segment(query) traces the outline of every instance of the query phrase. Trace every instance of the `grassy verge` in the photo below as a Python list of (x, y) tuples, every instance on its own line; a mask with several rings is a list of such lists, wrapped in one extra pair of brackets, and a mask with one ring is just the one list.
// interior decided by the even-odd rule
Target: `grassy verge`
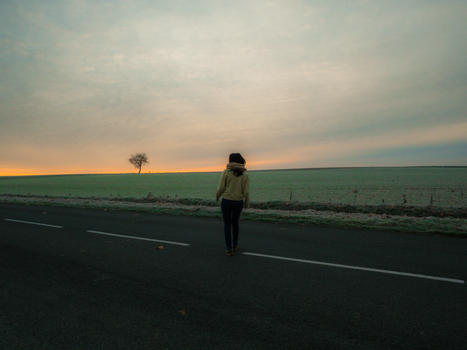
[[(404, 207), (400, 208), (387, 206), (385, 208), (366, 206), (329, 206), (316, 204), (280, 202), (269, 202), (265, 203), (253, 203), (252, 207), (244, 211), (242, 215), (243, 219), (277, 222), (293, 223), (348, 228), (370, 229), (417, 233), (436, 233), (467, 236), (467, 222), (464, 208), (443, 208), (444, 212), (440, 214), (439, 208), (422, 208), (421, 210)], [(221, 217), (218, 203), (214, 201), (190, 199), (169, 200), (161, 198), (148, 198), (142, 199), (128, 198), (124, 199), (88, 198), (73, 198), (38, 196), (22, 196), (0, 195), (0, 202), (40, 205), (49, 205), (104, 209), (105, 210), (123, 210), (140, 211), (161, 214), (212, 217)], [(421, 215), (426, 212), (426, 216)], [(432, 215), (436, 213), (441, 215)]]
[[(251, 202), (251, 209), (271, 210), (294, 211), (314, 210), (319, 211), (328, 211), (340, 213), (351, 213), (382, 214), (400, 216), (423, 217), (458, 218), (467, 219), (467, 208), (463, 207), (416, 206), (404, 205), (356, 205), (299, 201), (268, 201), (266, 202)], [(76, 196), (70, 197), (48, 196), (24, 195), (6, 195), (0, 195), (0, 198), (5, 197), (31, 198), (56, 199), (102, 200), (116, 202), (141, 203), (160, 203), (174, 205), (181, 205), (211, 207), (218, 207), (219, 203), (213, 200), (194, 198), (187, 198), (155, 197), (151, 195), (143, 198), (125, 197), (82, 197)]]

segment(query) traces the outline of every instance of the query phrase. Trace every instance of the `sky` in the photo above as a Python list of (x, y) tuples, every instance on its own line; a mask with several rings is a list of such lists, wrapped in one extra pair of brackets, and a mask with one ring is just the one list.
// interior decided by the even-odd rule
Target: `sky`
[(248, 169), (373, 166), (467, 165), (467, 1), (397, 0), (337, 1), (271, 0), (201, 1), (183, 0), (121, 0), (101, 1), (95, 0), (59, 1), (1, 0), (0, 8), (0, 175), (135, 172), (127, 158), (138, 152), (145, 152), (150, 160), (142, 172), (201, 171), (218, 171), (224, 168), (230, 153), (239, 151), (245, 157)]

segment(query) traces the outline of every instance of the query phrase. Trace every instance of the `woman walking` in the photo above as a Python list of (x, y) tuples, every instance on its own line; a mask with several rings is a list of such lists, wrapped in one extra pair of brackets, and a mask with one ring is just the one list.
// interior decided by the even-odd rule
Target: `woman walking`
[[(225, 239), (226, 247), (226, 254), (231, 257), (234, 252), (238, 251), (239, 225), (239, 220), (242, 209), (249, 207), (249, 180), (245, 165), (245, 160), (240, 153), (232, 153), (229, 157), (229, 162), (221, 177), (216, 195), (216, 202), (222, 196), (221, 208), (223, 214)], [(232, 240), (232, 230), (233, 232), (233, 243)]]

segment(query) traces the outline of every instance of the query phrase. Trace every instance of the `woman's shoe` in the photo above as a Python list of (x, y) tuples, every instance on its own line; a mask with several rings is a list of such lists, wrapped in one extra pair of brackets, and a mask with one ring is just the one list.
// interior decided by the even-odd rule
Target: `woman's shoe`
[(233, 252), (238, 252), (239, 249), (238, 246), (234, 246), (233, 248)]
[(226, 250), (226, 255), (228, 256), (232, 256), (233, 254), (232, 250)]

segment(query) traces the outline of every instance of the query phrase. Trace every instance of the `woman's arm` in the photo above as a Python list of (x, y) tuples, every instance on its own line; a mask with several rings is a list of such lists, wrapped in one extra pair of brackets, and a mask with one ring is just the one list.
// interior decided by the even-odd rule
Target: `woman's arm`
[(242, 188), (243, 192), (243, 195), (245, 199), (245, 208), (249, 208), (250, 203), (249, 192), (249, 178), (247, 174), (244, 174), (244, 180)]
[(226, 171), (224, 171), (219, 182), (216, 194), (216, 201), (218, 201), (221, 196), (225, 191), (226, 187)]

